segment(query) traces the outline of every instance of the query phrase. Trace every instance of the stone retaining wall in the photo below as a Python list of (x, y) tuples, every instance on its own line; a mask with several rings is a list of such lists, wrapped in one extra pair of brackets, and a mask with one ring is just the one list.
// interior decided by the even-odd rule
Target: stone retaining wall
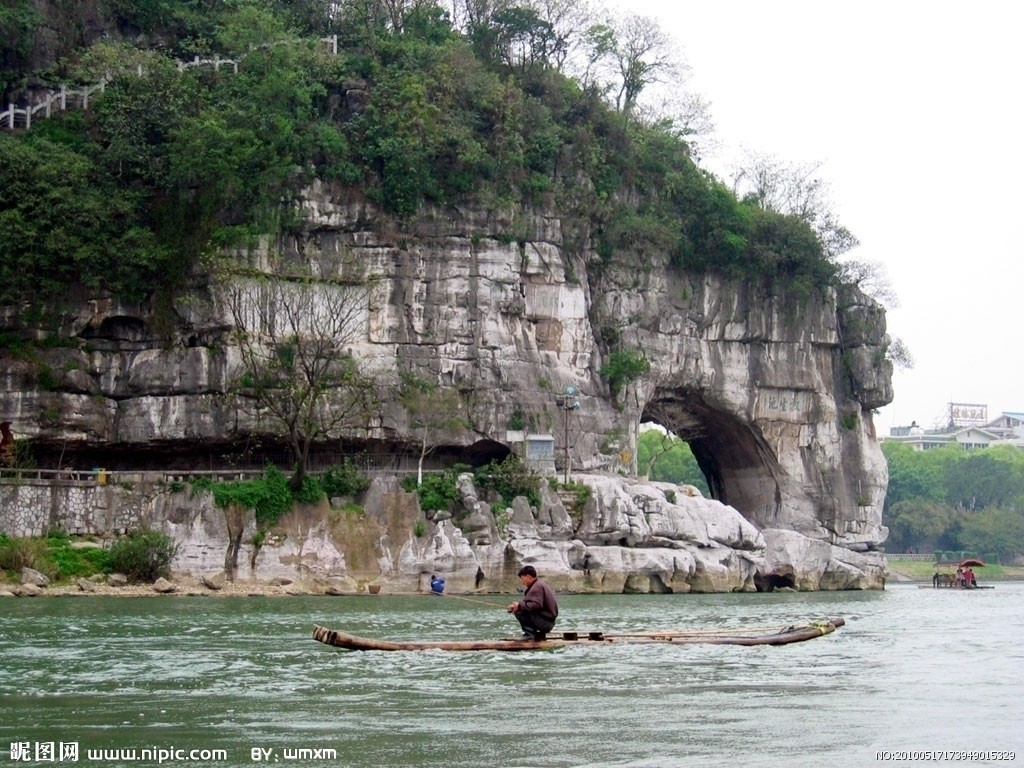
[(145, 478), (140, 472), (123, 476), (118, 484), (102, 484), (96, 481), (50, 479), (30, 477), (0, 478), (0, 533), (13, 538), (40, 536), (51, 530), (62, 530), (75, 535), (95, 535), (105, 537), (121, 534), (138, 527), (144, 520), (145, 510), (154, 494), (154, 478)]

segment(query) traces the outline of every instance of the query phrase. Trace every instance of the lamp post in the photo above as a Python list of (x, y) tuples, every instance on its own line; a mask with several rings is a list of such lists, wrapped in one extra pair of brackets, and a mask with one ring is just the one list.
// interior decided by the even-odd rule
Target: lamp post
[(579, 409), (580, 405), (576, 391), (573, 387), (568, 386), (563, 394), (559, 394), (555, 396), (555, 401), (557, 406), (563, 413), (564, 437), (564, 483), (568, 484), (570, 480), (571, 466), (569, 438), (569, 416), (571, 412)]

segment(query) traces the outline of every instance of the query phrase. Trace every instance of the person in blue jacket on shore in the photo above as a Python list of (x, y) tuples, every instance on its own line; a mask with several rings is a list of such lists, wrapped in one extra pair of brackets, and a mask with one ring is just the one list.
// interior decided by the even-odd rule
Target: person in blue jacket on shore
[(433, 594), (443, 594), (445, 587), (445, 580), (437, 575), (432, 574), (430, 580), (430, 589)]

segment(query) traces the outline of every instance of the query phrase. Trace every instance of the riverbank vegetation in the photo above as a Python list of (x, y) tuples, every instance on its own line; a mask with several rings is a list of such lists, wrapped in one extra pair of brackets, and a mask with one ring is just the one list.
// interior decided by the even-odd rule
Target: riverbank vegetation
[(402, 481), (403, 490), (416, 493), (422, 510), (429, 513), (438, 511), (452, 513), (456, 522), (460, 522), (469, 511), (460, 506), (461, 495), (458, 486), (459, 474), (470, 473), (476, 490), (487, 500), (502, 508), (507, 507), (518, 496), (525, 498), (533, 506), (540, 506), (541, 476), (515, 454), (511, 454), (501, 461), (493, 461), (475, 469), (467, 465), (454, 465), (440, 472), (427, 473), (420, 482), (415, 476), (409, 476)]
[[(882, 518), (890, 533), (885, 545), (889, 553), (942, 553), (942, 560), (975, 555), (992, 564), (1008, 564), (1024, 554), (1024, 451), (1012, 446), (997, 447), (980, 451), (969, 451), (957, 445), (921, 452), (895, 441), (884, 441), (881, 446), (889, 466), (889, 481)], [(657, 429), (649, 429), (640, 434), (637, 445), (637, 471), (651, 480), (693, 485), (706, 495), (710, 495), (704, 477), (687, 443), (676, 436)], [(899, 568), (918, 568), (912, 561), (900, 561)], [(930, 560), (923, 568), (932, 567)]]
[(0, 581), (15, 583), (20, 579), (23, 567), (35, 570), (56, 583), (117, 573), (122, 574), (131, 582), (150, 583), (160, 577), (169, 577), (171, 564), (177, 553), (177, 547), (172, 538), (163, 532), (141, 530), (132, 532), (106, 545), (96, 541), (94, 537), (72, 537), (62, 531), (54, 531), (43, 537), (10, 538), (0, 533)]
[[(131, 582), (149, 583), (161, 576), (167, 577), (177, 550), (172, 538), (162, 532), (145, 530), (134, 531), (112, 540), (100, 541), (90, 536), (71, 536), (57, 529), (39, 537), (13, 538), (0, 534), (0, 581), (17, 582), (24, 567), (32, 568), (56, 583), (114, 573), (124, 574)], [(315, 504), (326, 498), (346, 501), (367, 489), (369, 481), (349, 459), (320, 473), (306, 476), (301, 487), (293, 491), (285, 474), (275, 467), (267, 467), (261, 477), (244, 481), (220, 482), (205, 478), (192, 482), (187, 492), (192, 495), (209, 491), (219, 509), (236, 508), (254, 511), (256, 520), (255, 544), (261, 544), (268, 531), (297, 503)], [(187, 490), (183, 487), (170, 490)]]
[(884, 511), (884, 521), (891, 531), (887, 547), (890, 552), (920, 552), (951, 551), (980, 557), (987, 562), (1008, 562), (1024, 553), (1024, 451), (1012, 446), (1003, 446), (971, 451), (956, 444), (926, 451), (914, 451), (910, 446), (886, 440), (881, 446), (889, 465), (889, 482)]

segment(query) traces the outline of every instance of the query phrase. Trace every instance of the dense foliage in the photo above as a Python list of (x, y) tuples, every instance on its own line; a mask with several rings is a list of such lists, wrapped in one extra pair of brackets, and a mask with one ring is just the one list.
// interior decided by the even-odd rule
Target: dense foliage
[(510, 454), (500, 462), (492, 462), (475, 470), (474, 481), (477, 488), (488, 494), (493, 494), (505, 504), (509, 504), (518, 496), (525, 497), (532, 506), (539, 506), (541, 500), (540, 493), (540, 475), (515, 454)]
[(638, 352), (631, 350), (618, 350), (612, 352), (609, 356), (608, 362), (601, 367), (600, 374), (607, 380), (613, 396), (617, 396), (625, 385), (646, 373), (650, 370), (649, 362)]
[(69, 579), (87, 577), (97, 574), (110, 573), (115, 569), (110, 551), (98, 545), (92, 547), (82, 548), (73, 547), (71, 538), (65, 532), (53, 532), (47, 538), (48, 556), (55, 566), (57, 579)]
[(226, 508), (233, 506), (254, 511), (258, 527), (263, 530), (272, 527), (294, 504), (293, 494), (283, 473), (275, 467), (267, 466), (262, 477), (246, 481), (197, 483), (193, 483), (193, 491), (209, 490), (213, 495), (215, 504), (219, 507)]
[(294, 488), (282, 471), (269, 464), (261, 476), (250, 480), (220, 482), (207, 479), (192, 482), (192, 493), (211, 492), (216, 505), (221, 508), (236, 507), (254, 512), (258, 529), (265, 532), (271, 528), (297, 503), (316, 504), (323, 500), (325, 495), (329, 497), (357, 495), (369, 486), (369, 479), (362, 474), (351, 460), (345, 459), (342, 464), (329, 468), (319, 475), (306, 475), (301, 485)]
[(6, 572), (10, 578), (17, 578), (25, 566), (42, 573), (52, 580), (59, 581), (113, 572), (109, 551), (99, 546), (85, 547), (72, 546), (73, 540), (63, 531), (55, 531), (44, 537), (10, 538), (0, 534), (0, 571)]
[[(6, 97), (31, 80), (92, 83), (108, 77), (105, 92), (88, 112), (70, 112), (36, 123), (32, 130), (0, 138), (0, 227), (7, 236), (0, 285), (0, 301), (58, 298), (70, 282), (138, 295), (154, 288), (173, 290), (201, 258), (261, 233), (288, 228), (294, 192), (315, 178), (364, 194), (394, 216), (413, 216), (424, 204), (470, 202), (493, 208), (546, 204), (590, 224), (601, 254), (665, 252), (681, 267), (816, 287), (835, 277), (816, 235), (804, 223), (738, 199), (692, 161), (686, 139), (668, 126), (618, 112), (598, 87), (570, 78), (559, 69), (562, 54), (545, 19), (512, 6), (457, 31), (442, 8), (427, 2), (402, 3), (246, 0), (215, 4), (196, 0), (96, 0), (112, 30), (123, 32), (85, 48), (81, 30), (68, 20), (61, 63), (45, 71), (32, 71), (28, 52), (39, 19), (30, 2), (19, 0), (0, 14), (0, 34), (12, 45), (0, 62)], [(177, 68), (177, 60), (214, 55), (236, 59), (239, 66)], [(336, 56), (320, 41), (324, 35), (339, 35)]]
[(455, 465), (440, 472), (433, 472), (423, 475), (421, 483), (411, 476), (403, 480), (403, 489), (417, 493), (421, 508), (425, 511), (441, 510), (457, 512), (457, 520), (467, 511), (456, 507), (461, 497), (458, 487), (458, 476), (465, 472), (472, 472), (474, 484), (483, 497), (507, 506), (518, 496), (526, 498), (530, 504), (536, 506), (540, 504), (540, 476), (515, 454), (511, 454), (501, 461), (493, 461), (474, 470), (466, 465)]
[(689, 444), (676, 436), (657, 429), (650, 429), (641, 433), (637, 442), (637, 464), (639, 474), (648, 476), (650, 480), (680, 484), (691, 485), (699, 489), (708, 498), (710, 494), (706, 479), (691, 450)]
[(886, 441), (881, 444), (889, 465), (889, 483), (884, 512), (884, 523), (891, 529), (887, 547), (890, 552), (917, 551), (968, 551), (977, 555), (994, 555), (1004, 559), (1024, 553), (1024, 451), (1008, 446), (969, 451), (955, 445), (921, 452), (901, 443)]
[(362, 474), (354, 462), (347, 458), (341, 464), (328, 469), (318, 478), (324, 493), (329, 497), (354, 496), (366, 490), (370, 484), (370, 480)]
[(419, 501), (420, 507), (424, 512), (441, 511), (453, 511), (460, 498), (457, 483), (459, 473), (468, 467), (452, 467), (440, 472), (434, 472), (425, 474), (419, 483), (414, 475), (403, 479), (402, 486), (407, 492), (416, 493)]
[(31, 0), (6, 0), (0, 8), (0, 72), (4, 73), (0, 82), (0, 86), (6, 86), (8, 78), (16, 78), (27, 71), (34, 41), (34, 32), (40, 20), (39, 14)]
[(131, 532), (114, 543), (109, 550), (109, 563), (114, 572), (122, 573), (131, 581), (152, 582), (161, 577), (170, 577), (170, 567), (178, 551), (178, 546), (171, 536), (159, 531), (140, 530)]
[(50, 139), (42, 131), (17, 137), (0, 134), (0, 176), (5, 180), (0, 189), (0, 224), (7, 256), (0, 261), (0, 303), (10, 303), (35, 297), (51, 299), (66, 293), (70, 286), (82, 285), (89, 290), (109, 289), (135, 299), (173, 268), (172, 251), (159, 241), (158, 233), (145, 222), (146, 193), (122, 187), (84, 149)]
[(12, 574), (19, 574), (23, 568), (27, 567), (46, 573), (47, 569), (44, 564), (46, 553), (45, 543), (39, 539), (21, 538), (12, 539), (0, 533), (0, 570), (6, 571)]

